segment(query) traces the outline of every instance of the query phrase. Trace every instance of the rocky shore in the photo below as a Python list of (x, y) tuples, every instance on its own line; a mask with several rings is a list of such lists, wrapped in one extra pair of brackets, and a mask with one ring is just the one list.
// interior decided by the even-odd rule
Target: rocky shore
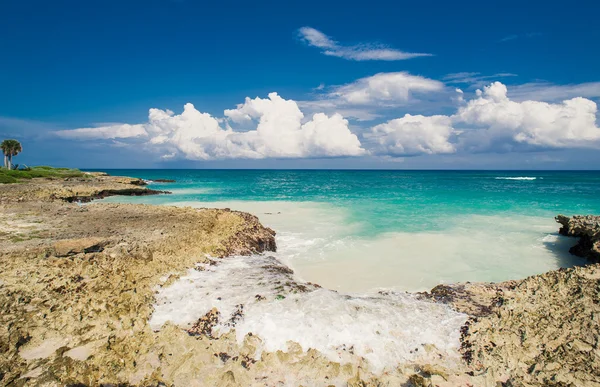
[(581, 216), (567, 217), (559, 214), (556, 219), (562, 226), (559, 231), (562, 235), (574, 237), (579, 237), (578, 243), (570, 249), (571, 254), (586, 258), (591, 262), (596, 263), (600, 262), (600, 216)]
[[(142, 180), (96, 174), (64, 181), (35, 179), (25, 184), (0, 185), (0, 386), (347, 386), (600, 386), (600, 268), (597, 264), (554, 271), (525, 279), (495, 284), (471, 283), (438, 286), (427, 293), (414, 295), (423, 302), (444, 304), (466, 315), (460, 341), (460, 360), (449, 363), (441, 350), (425, 345), (421, 359), (374, 373), (365, 359), (344, 347), (345, 362), (335, 362), (315, 349), (305, 350), (290, 341), (287, 351), (257, 352), (263, 340), (251, 331), (240, 341), (235, 332), (236, 323), (244, 318), (244, 305), (238, 305), (230, 317), (213, 308), (188, 328), (167, 323), (158, 331), (149, 325), (158, 293), (194, 270), (209, 271), (232, 257), (276, 250), (274, 231), (262, 226), (254, 215), (234, 211), (101, 203), (76, 204), (111, 195), (145, 195), (161, 193), (147, 189)], [(255, 264), (267, 275), (270, 294), (251, 294), (257, 303), (321, 291), (318, 285), (297, 281), (288, 267), (267, 255)], [(599, 217), (558, 217), (562, 234), (581, 238), (573, 252), (597, 263)], [(217, 325), (229, 324), (233, 330), (217, 335), (214, 330)]]
[(25, 183), (0, 185), (0, 203), (5, 202), (9, 203), (29, 201), (43, 201), (90, 202), (90, 201), (116, 195), (134, 196), (155, 195), (169, 192), (148, 189), (144, 180), (137, 178), (109, 176), (100, 172), (86, 172), (83, 177), (75, 177), (63, 179), (52, 179), (36, 178)]

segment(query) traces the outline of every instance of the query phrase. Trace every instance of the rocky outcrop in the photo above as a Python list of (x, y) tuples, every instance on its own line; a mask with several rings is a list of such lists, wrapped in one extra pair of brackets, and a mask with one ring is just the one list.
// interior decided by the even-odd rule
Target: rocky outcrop
[(494, 308), (502, 305), (504, 301), (504, 296), (505, 292), (512, 290), (519, 281), (507, 281), (498, 284), (492, 283), (464, 283), (444, 285), (438, 285), (429, 292), (419, 293), (418, 296), (424, 298), (432, 300), (436, 302), (447, 304), (457, 311), (472, 316), (480, 317), (489, 315), (493, 312)]
[(95, 192), (86, 192), (72, 196), (60, 197), (60, 199), (70, 203), (76, 202), (83, 203), (87, 203), (97, 199), (101, 199), (112, 196), (143, 196), (163, 194), (170, 194), (170, 191), (163, 191), (153, 190), (146, 188), (122, 188), (120, 189), (106, 189)]
[(170, 192), (153, 190), (145, 187), (146, 183), (143, 179), (114, 176), (110, 176), (100, 173), (87, 173), (84, 177), (68, 178), (60, 180), (56, 179), (35, 178), (20, 184), (0, 185), (0, 203), (8, 203), (32, 201), (55, 201), (78, 202), (89, 202), (95, 199), (100, 199), (111, 196), (138, 196), (149, 195), (166, 194)]
[[(166, 329), (159, 333), (153, 332), (148, 325), (155, 289), (200, 262), (207, 260), (206, 256), (244, 255), (276, 249), (274, 232), (260, 225), (256, 217), (235, 211), (124, 204), (94, 204), (83, 207), (58, 201), (23, 201), (0, 206), (0, 230), (8, 230), (0, 235), (0, 386), (50, 386), (141, 385), (145, 386), (172, 385), (174, 376), (183, 385), (190, 385), (181, 369), (191, 347), (195, 359), (214, 373), (214, 378), (220, 378), (222, 373), (212, 367), (235, 362), (225, 356), (213, 364), (212, 353), (231, 353), (236, 342), (233, 336), (210, 345), (179, 328)], [(235, 363), (243, 370), (251, 362), (249, 350), (238, 354)], [(161, 367), (172, 376), (166, 381), (157, 370)], [(210, 332), (210, 320), (205, 328), (198, 326), (198, 333)]]
[(600, 263), (600, 216), (592, 216), (594, 215), (566, 217), (562, 215), (558, 215), (555, 220), (562, 225), (559, 231), (562, 235), (580, 238), (577, 244), (569, 250), (571, 254), (586, 258), (591, 262)]
[(482, 317), (472, 317), (462, 331), (462, 351), (464, 359), (472, 368), (473, 375), (492, 381), (499, 381), (505, 386), (600, 386), (600, 265), (590, 265), (585, 267), (562, 269), (531, 277), (517, 283), (515, 287), (503, 292), (502, 303), (493, 305), (490, 314)]

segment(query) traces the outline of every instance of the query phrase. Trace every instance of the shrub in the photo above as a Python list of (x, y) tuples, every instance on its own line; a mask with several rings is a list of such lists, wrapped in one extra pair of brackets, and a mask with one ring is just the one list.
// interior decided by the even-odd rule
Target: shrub
[(0, 172), (0, 184), (10, 184), (17, 183), (17, 179), (13, 178), (15, 177), (8, 176)]
[(54, 168), (47, 166), (43, 166), (39, 167), (33, 167), (27, 170), (12, 170), (0, 169), (0, 176), (4, 176), (3, 183), (15, 183), (19, 181), (19, 179), (46, 178), (55, 178), (60, 179), (72, 177), (84, 177), (85, 175), (80, 171), (76, 169), (62, 168)]

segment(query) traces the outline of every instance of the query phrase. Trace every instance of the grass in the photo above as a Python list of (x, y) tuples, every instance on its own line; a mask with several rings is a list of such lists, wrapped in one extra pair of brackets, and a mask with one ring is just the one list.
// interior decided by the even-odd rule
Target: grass
[(14, 170), (0, 169), (0, 184), (11, 184), (34, 178), (38, 178), (61, 179), (71, 177), (84, 177), (85, 175), (77, 169), (61, 168), (55, 168), (47, 166), (39, 166), (37, 167), (33, 167), (27, 170)]

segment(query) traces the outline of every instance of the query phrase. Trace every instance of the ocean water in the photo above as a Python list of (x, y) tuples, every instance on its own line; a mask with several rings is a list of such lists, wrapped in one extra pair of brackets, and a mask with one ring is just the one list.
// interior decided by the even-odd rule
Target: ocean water
[(258, 216), (262, 223), (277, 230), (278, 257), (294, 269), (300, 278), (343, 292), (358, 292), (381, 288), (408, 291), (426, 290), (440, 283), (463, 281), (499, 281), (522, 278), (561, 267), (567, 267), (583, 262), (567, 253), (575, 241), (558, 235), (554, 217), (558, 214), (577, 214), (600, 213), (600, 172), (496, 171), (333, 171), (307, 170), (108, 170), (110, 174), (134, 176), (146, 179), (175, 179), (176, 183), (151, 183), (152, 188), (172, 191), (173, 195), (132, 198), (113, 197), (107, 200), (184, 206), (232, 208), (250, 212)]
[[(428, 290), (438, 284), (465, 281), (499, 281), (522, 278), (554, 269), (585, 263), (567, 252), (576, 240), (558, 235), (555, 215), (600, 213), (600, 172), (338, 171), (190, 170), (115, 170), (108, 173), (152, 179), (176, 179), (176, 183), (167, 184), (150, 182), (151, 188), (173, 191), (172, 195), (137, 197), (110, 197), (106, 201), (201, 207), (232, 208), (252, 213), (277, 232), (278, 253), (246, 257), (230, 257), (213, 266), (206, 265), (190, 270), (171, 286), (158, 287), (150, 327), (159, 331), (168, 320), (186, 329), (213, 308), (218, 308), (222, 317), (216, 329), (218, 335), (234, 329), (239, 343), (249, 332), (258, 335), (262, 341), (254, 356), (259, 359), (263, 351), (288, 350), (289, 342), (296, 342), (305, 350), (316, 348), (333, 362), (346, 363), (364, 359), (375, 374), (392, 370), (400, 363), (415, 362), (451, 364), (460, 360), (459, 347), (460, 328), (468, 317), (445, 306), (420, 299), (407, 292)], [(282, 296), (277, 284), (288, 282), (281, 273), (263, 269), (273, 263), (271, 255), (293, 268), (297, 281), (309, 281), (324, 286), (319, 290)], [(239, 306), (243, 304), (243, 318), (238, 317)], [(298, 385), (299, 381), (289, 380), (288, 385)]]

